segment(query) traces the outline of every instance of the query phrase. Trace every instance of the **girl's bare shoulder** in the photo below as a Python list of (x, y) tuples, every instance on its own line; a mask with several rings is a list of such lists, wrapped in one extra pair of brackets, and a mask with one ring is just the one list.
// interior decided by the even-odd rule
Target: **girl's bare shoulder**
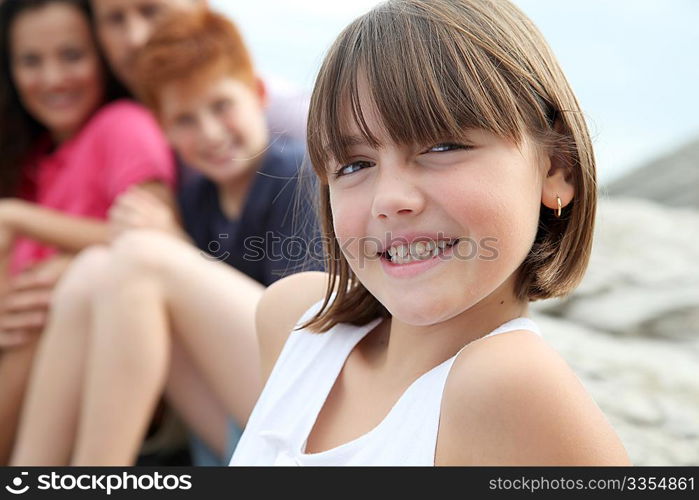
[(262, 366), (263, 382), (268, 377), (291, 331), (305, 311), (324, 297), (327, 284), (327, 274), (322, 272), (303, 272), (286, 277), (270, 285), (264, 292), (258, 303), (256, 311), (256, 329)]
[(481, 465), (629, 465), (628, 457), (621, 442), (601, 411), (566, 362), (541, 338), (532, 332), (521, 330), (501, 334), (476, 342), (464, 350), (455, 361), (445, 387), (436, 458), (438, 464)]

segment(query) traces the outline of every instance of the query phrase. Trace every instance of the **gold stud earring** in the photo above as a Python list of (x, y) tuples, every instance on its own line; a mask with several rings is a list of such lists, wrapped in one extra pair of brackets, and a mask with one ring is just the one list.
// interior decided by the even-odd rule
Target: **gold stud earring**
[(560, 197), (557, 195), (556, 194), (557, 204), (557, 209), (555, 212), (555, 216), (558, 218), (560, 218), (562, 210), (562, 205)]

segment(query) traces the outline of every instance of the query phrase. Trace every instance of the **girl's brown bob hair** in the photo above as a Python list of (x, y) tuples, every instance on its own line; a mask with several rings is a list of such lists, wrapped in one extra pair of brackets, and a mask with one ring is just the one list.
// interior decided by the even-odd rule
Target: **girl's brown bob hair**
[[(484, 129), (520, 144), (525, 134), (536, 141), (575, 186), (573, 201), (564, 208), (560, 218), (555, 218), (554, 211), (542, 205), (538, 231), (531, 250), (519, 268), (515, 291), (516, 299), (532, 301), (568, 294), (580, 281), (589, 262), (596, 206), (596, 173), (591, 141), (580, 107), (562, 71), (537, 27), (518, 9), (506, 0), (389, 0), (352, 22), (331, 46), (319, 73), (311, 99), (307, 133), (310, 160), (320, 181), (319, 213), (324, 239), (329, 281), (324, 302), (318, 313), (302, 326), (323, 333), (338, 323), (362, 325), (389, 312), (359, 282), (341, 253), (332, 224), (326, 168), (329, 161), (345, 162), (348, 158), (347, 125), (352, 118), (368, 143), (378, 147), (378, 141), (366, 125), (362, 107), (373, 104), (389, 137), (398, 144), (431, 144), (450, 137), (460, 137), (467, 128)], [(359, 101), (359, 77), (365, 81), (374, 103)]]

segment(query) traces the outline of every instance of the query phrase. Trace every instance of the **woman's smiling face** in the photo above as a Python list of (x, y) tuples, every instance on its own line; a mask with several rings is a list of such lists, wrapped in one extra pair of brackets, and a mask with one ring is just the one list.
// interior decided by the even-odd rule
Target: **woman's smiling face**
[(103, 71), (87, 17), (78, 7), (66, 3), (54, 2), (38, 8), (26, 10), (17, 16), (11, 27), (12, 65), (13, 78), (22, 103), (30, 114), (47, 128), (58, 143), (76, 133), (102, 101), (104, 94)]
[(441, 144), (419, 145), (392, 144), (373, 108), (363, 109), (366, 124), (382, 145), (375, 149), (363, 139), (356, 125), (350, 124), (347, 131), (352, 140), (349, 162), (329, 165), (328, 183), (334, 228), (340, 246), (352, 270), (363, 284), (397, 319), (412, 325), (431, 325), (453, 318), (489, 297), (490, 301), (513, 298), (514, 274), (527, 255), (535, 239), (542, 200), (542, 185), (550, 162), (528, 138), (519, 145), (481, 129), (467, 130), (461, 139), (445, 139)]

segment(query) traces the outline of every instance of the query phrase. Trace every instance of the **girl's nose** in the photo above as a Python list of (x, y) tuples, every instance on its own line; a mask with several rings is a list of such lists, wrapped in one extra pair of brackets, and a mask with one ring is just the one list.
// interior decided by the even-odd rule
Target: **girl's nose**
[(381, 219), (392, 218), (401, 215), (417, 215), (424, 210), (425, 198), (419, 187), (414, 183), (405, 169), (393, 169), (389, 172), (387, 168), (378, 175), (372, 207), (372, 216)]

